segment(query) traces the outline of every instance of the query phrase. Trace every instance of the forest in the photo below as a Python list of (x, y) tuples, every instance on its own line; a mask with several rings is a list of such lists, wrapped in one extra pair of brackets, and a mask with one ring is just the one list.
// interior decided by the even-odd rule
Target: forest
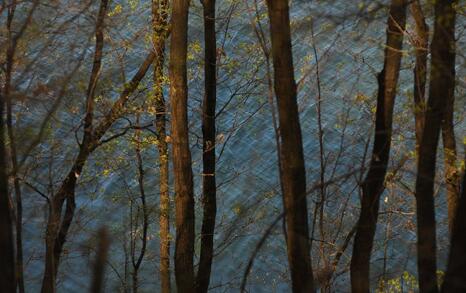
[(131, 293), (154, 292), (168, 293), (245, 292), (461, 293), (466, 291), (466, 0), (43, 0), (0, 0), (0, 293), (111, 292)]

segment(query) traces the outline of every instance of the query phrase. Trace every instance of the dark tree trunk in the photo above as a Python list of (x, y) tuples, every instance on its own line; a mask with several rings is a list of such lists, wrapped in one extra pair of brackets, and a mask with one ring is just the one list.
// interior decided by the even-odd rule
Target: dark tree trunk
[(293, 292), (314, 292), (312, 265), (310, 255), (306, 192), (306, 181), (301, 132), (297, 102), (297, 90), (294, 78), (288, 0), (267, 0), (270, 25), (274, 71), (274, 86), (277, 98), (280, 134), (281, 167), (280, 174), (284, 200), (287, 235), (286, 239), (288, 259), (290, 268)]
[(442, 135), (444, 158), (444, 174), (447, 194), (448, 220), (449, 230), (452, 231), (456, 212), (460, 196), (460, 175), (457, 168), (457, 157), (456, 142), (454, 130), (454, 87), (446, 90), (446, 103), (444, 115), (442, 122)]
[[(447, 195), (448, 217), (448, 223), (450, 232), (452, 231), (456, 212), (460, 196), (460, 175), (457, 170), (457, 157), (456, 142), (454, 130), (454, 105), (455, 101), (454, 92), (454, 87), (446, 89), (446, 101), (445, 110), (442, 122), (442, 135), (444, 159), (444, 173)], [(456, 77), (452, 76), (453, 80)]]
[(442, 292), (446, 293), (453, 292), (466, 292), (466, 214), (466, 171), (463, 175), (462, 186), (462, 190), (458, 206), (456, 212), (455, 222), (454, 223), (452, 233), (450, 249), (450, 254), (447, 268), (442, 287)]
[(9, 203), (8, 188), (7, 162), (5, 148), (4, 115), (5, 95), (0, 92), (0, 252), (0, 288), (5, 291), (3, 292), (10, 293), (16, 292), (15, 271), (15, 267), (13, 237), (12, 217)]
[(165, 52), (165, 44), (168, 37), (168, 22), (169, 4), (167, 0), (152, 0), (152, 16), (154, 36), (153, 39), (154, 46), (157, 56), (154, 62), (154, 73), (153, 77), (154, 87), (154, 103), (156, 111), (155, 118), (155, 124), (158, 137), (158, 142), (157, 146), (159, 155), (158, 163), (159, 167), (160, 217), (159, 215), (160, 233), (160, 267), (161, 289), (161, 293), (170, 293), (170, 205), (169, 182), (169, 155), (168, 150), (166, 125), (167, 117), (166, 113), (167, 109), (163, 92)]
[(6, 122), (9, 141), (12, 171), (14, 191), (15, 194), (16, 210), (16, 274), (18, 289), (19, 293), (24, 293), (23, 259), (22, 229), (23, 216), (22, 201), (22, 194), (21, 190), (20, 181), (18, 173), (17, 145), (15, 131), (13, 125), (12, 103), (10, 98), (7, 98), (7, 120)]
[(438, 142), (443, 119), (449, 96), (452, 95), (455, 85), (455, 41), (454, 37), (455, 19), (454, 1), (444, 0), (438, 0), (435, 4), (435, 11), (434, 34), (431, 45), (431, 63), (429, 97), (426, 113), (426, 120), (421, 142), (416, 183), (417, 233), (418, 241), (417, 245), (419, 280), (420, 292), (437, 292), (436, 261), (436, 230), (434, 196), (434, 182), (436, 170), (436, 158)]
[(428, 27), (425, 21), (425, 18), (419, 0), (415, 0), (411, 5), (411, 13), (415, 21), (415, 28), (416, 34), (413, 41), (415, 48), (415, 54), (416, 58), (415, 63), (415, 67), (413, 71), (414, 75), (414, 107), (415, 125), (416, 147), (416, 153), (418, 156), (425, 120), (425, 116), (426, 100), (425, 96), (427, 73), (428, 40)]
[(374, 142), (369, 170), (362, 185), (362, 193), (361, 212), (358, 223), (353, 248), (353, 253), (351, 261), (351, 284), (353, 292), (370, 292), (370, 258), (375, 234), (378, 215), (380, 197), (384, 189), (384, 183), (390, 152), (392, 133), (392, 118), (402, 54), (403, 33), (406, 20), (407, 0), (392, 0), (389, 12), (386, 45), (383, 70), (378, 74), (378, 87)]
[(191, 165), (191, 155), (189, 143), (187, 108), (188, 95), (187, 82), (187, 39), (189, 0), (174, 0), (172, 3), (172, 17), (169, 71), (170, 79), (171, 123), (171, 129), (173, 148), (173, 163), (175, 190), (176, 233), (175, 250), (175, 275), (178, 292), (194, 292), (194, 270), (193, 263), (195, 234), (194, 219), (194, 208), (193, 177)]
[[(0, 288), (6, 292), (11, 293), (16, 292), (15, 257), (14, 259), (15, 251), (13, 241), (13, 230), (12, 207), (9, 200), (8, 167), (6, 151), (6, 139), (5, 126), (7, 126), (10, 139), (10, 148), (12, 151), (13, 166), (14, 186), (17, 198), (21, 196), (18, 192), (19, 184), (16, 174), (17, 169), (16, 160), (16, 149), (12, 129), (11, 101), (10, 90), (13, 67), (15, 48), (16, 44), (14, 42), (12, 32), (12, 23), (16, 6), (13, 2), (8, 9), (7, 18), (7, 37), (6, 64), (5, 81), (4, 86), (0, 92)], [(4, 119), (5, 105), (7, 106), (7, 119), (6, 124)], [(21, 223), (17, 223), (17, 229), (21, 227)], [(18, 239), (21, 240), (21, 232)]]
[(103, 228), (99, 230), (98, 241), (98, 245), (94, 263), (92, 280), (90, 292), (93, 293), (99, 293), (104, 291), (105, 268), (108, 256), (108, 252), (110, 244), (110, 241), (107, 230)]
[(216, 45), (215, 22), (215, 0), (203, 0), (204, 12), (205, 58), (205, 90), (202, 115), (203, 151), (203, 193), (202, 197), (203, 209), (203, 217), (201, 235), (201, 245), (200, 260), (196, 280), (196, 293), (206, 293), (208, 290), (211, 272), (211, 268), (213, 255), (213, 244), (216, 213), (216, 186), (215, 169), (216, 159), (215, 148), (216, 128), (215, 124), (216, 106)]

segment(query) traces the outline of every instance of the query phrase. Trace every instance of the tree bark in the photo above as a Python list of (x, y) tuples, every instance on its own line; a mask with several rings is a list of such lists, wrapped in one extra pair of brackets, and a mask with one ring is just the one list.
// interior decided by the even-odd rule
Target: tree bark
[(5, 137), (4, 128), (5, 124), (4, 117), (5, 93), (1, 93), (0, 96), (0, 252), (0, 288), (5, 291), (3, 292), (12, 293), (16, 292), (15, 271), (15, 267), (13, 237), (12, 217), (9, 203), (8, 188), (7, 164), (5, 146)]
[[(16, 45), (12, 33), (12, 25), (16, 4), (13, 3), (8, 9), (7, 18), (7, 37), (6, 62), (5, 83), (0, 95), (0, 252), (0, 288), (6, 292), (11, 293), (16, 292), (16, 275), (15, 273), (17, 269), (14, 256), (15, 252), (13, 241), (13, 226), (12, 211), (10, 206), (9, 195), (8, 162), (7, 164), (5, 126), (7, 126), (10, 139), (10, 146), (13, 165), (14, 186), (17, 198), (21, 196), (18, 192), (19, 182), (16, 175), (17, 168), (16, 161), (16, 148), (12, 128), (11, 101), (10, 90), (13, 67), (15, 49)], [(6, 104), (7, 120), (4, 120), (4, 114)], [(16, 228), (20, 230), (21, 223), (17, 223)], [(21, 232), (16, 240), (21, 240)], [(17, 252), (22, 253), (22, 250)]]
[(176, 236), (175, 247), (175, 275), (178, 292), (194, 292), (194, 270), (193, 263), (195, 234), (194, 219), (194, 204), (193, 177), (191, 165), (191, 155), (189, 143), (187, 108), (188, 95), (187, 80), (187, 41), (189, 0), (174, 0), (172, 3), (172, 17), (169, 71), (170, 81), (171, 123), (171, 130), (173, 146), (173, 163), (175, 190)]
[(154, 48), (156, 52), (157, 56), (154, 63), (154, 72), (153, 77), (154, 87), (155, 123), (156, 131), (158, 136), (157, 141), (157, 145), (159, 156), (158, 163), (159, 167), (160, 217), (159, 215), (160, 233), (160, 267), (161, 289), (161, 293), (170, 293), (170, 205), (169, 182), (169, 158), (166, 127), (167, 115), (166, 116), (167, 109), (163, 92), (164, 74), (163, 70), (165, 59), (165, 46), (169, 31), (168, 22), (169, 4), (167, 0), (153, 0), (152, 4), (153, 40)]
[(280, 175), (283, 192), (287, 233), (286, 241), (288, 258), (291, 274), (293, 292), (314, 292), (312, 265), (310, 255), (306, 192), (306, 180), (301, 131), (297, 103), (297, 90), (294, 78), (288, 0), (267, 0), (270, 25), (274, 71), (274, 86), (277, 98), (281, 144), (281, 166)]
[(215, 0), (202, 0), (203, 5), (205, 46), (205, 91), (203, 103), (202, 118), (203, 148), (203, 192), (202, 196), (203, 210), (203, 217), (201, 235), (201, 247), (199, 267), (196, 278), (196, 293), (206, 293), (208, 290), (210, 279), (213, 254), (213, 245), (215, 225), (215, 221), (217, 209), (216, 204), (216, 156), (215, 151), (216, 127), (215, 123), (216, 109), (216, 59), (217, 61), (216, 50), (215, 15)]
[(431, 45), (431, 63), (429, 97), (425, 120), (426, 118), (420, 149), (416, 182), (417, 236), (418, 240), (417, 245), (419, 280), (420, 292), (438, 292), (436, 272), (436, 230), (434, 196), (434, 182), (436, 170), (436, 158), (438, 142), (443, 119), (449, 96), (453, 92), (455, 85), (455, 42), (454, 35), (456, 14), (454, 8), (456, 1), (444, 0), (438, 0), (435, 4), (434, 34)]
[(466, 171), (463, 175), (461, 196), (459, 202), (456, 212), (456, 215), (453, 227), (451, 240), (449, 260), (441, 291), (445, 293), (454, 292), (466, 292), (466, 233), (463, 232), (466, 230)]
[(411, 3), (411, 13), (415, 21), (415, 27), (416, 35), (413, 41), (415, 48), (415, 67), (413, 71), (414, 75), (414, 107), (415, 125), (416, 147), (416, 154), (418, 157), (419, 151), (419, 147), (421, 143), (422, 133), (425, 122), (425, 115), (426, 101), (425, 94), (427, 74), (428, 38), (429, 40), (428, 31), (428, 27), (425, 21), (425, 18), (419, 0), (417, 0)]
[(98, 293), (103, 292), (104, 287), (105, 269), (106, 264), (108, 256), (108, 252), (110, 245), (110, 241), (107, 230), (104, 228), (99, 229), (98, 241), (98, 245), (96, 253), (95, 260), (93, 268), (93, 273), (91, 286), (90, 293)]
[(378, 87), (374, 142), (369, 170), (362, 185), (361, 213), (358, 222), (350, 268), (351, 272), (351, 284), (353, 292), (370, 292), (370, 258), (375, 234), (378, 215), (380, 197), (384, 189), (384, 184), (390, 152), (392, 129), (393, 111), (402, 54), (401, 53), (408, 0), (392, 0), (390, 6), (387, 31), (387, 36), (383, 69), (378, 76)]
[(455, 215), (460, 197), (460, 178), (456, 163), (457, 163), (457, 157), (456, 142), (454, 130), (454, 87), (446, 89), (446, 103), (444, 115), (442, 122), (442, 135), (444, 159), (444, 174), (447, 194), (448, 218), (448, 224), (450, 232), (452, 231), (455, 217)]

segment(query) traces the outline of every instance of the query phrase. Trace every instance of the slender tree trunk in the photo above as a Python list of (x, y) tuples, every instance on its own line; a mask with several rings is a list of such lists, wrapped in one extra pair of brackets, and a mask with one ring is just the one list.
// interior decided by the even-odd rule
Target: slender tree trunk
[(4, 113), (5, 97), (4, 93), (0, 93), (0, 252), (0, 288), (7, 293), (11, 293), (16, 292), (15, 271), (15, 267), (13, 237), (12, 217), (9, 204), (8, 187), (7, 162), (6, 158), (4, 124), (5, 126), (4, 117)]
[(442, 134), (444, 158), (444, 173), (447, 195), (448, 217), (448, 223), (450, 232), (452, 231), (456, 212), (460, 196), (460, 178), (456, 163), (457, 163), (457, 156), (456, 143), (454, 129), (454, 87), (446, 91), (446, 103), (444, 115), (442, 121)]
[(415, 67), (413, 71), (414, 75), (414, 107), (415, 125), (416, 147), (416, 154), (419, 155), (419, 147), (421, 143), (422, 133), (424, 127), (425, 119), (426, 100), (425, 96), (427, 73), (428, 40), (428, 27), (425, 21), (425, 18), (419, 0), (411, 2), (411, 13), (415, 21), (415, 27), (416, 35), (413, 41), (415, 48), (415, 54), (416, 58), (415, 63)]
[[(5, 125), (6, 124), (10, 141), (10, 146), (12, 161), (12, 171), (14, 178), (14, 185), (17, 201), (21, 199), (21, 195), (18, 191), (19, 187), (19, 182), (17, 177), (16, 148), (12, 125), (12, 115), (11, 111), (12, 103), (10, 94), (10, 90), (13, 67), (15, 49), (15, 45), (12, 34), (12, 23), (16, 6), (13, 2), (8, 9), (7, 18), (7, 41), (5, 82), (4, 87), (0, 93), (0, 252), (0, 288), (6, 292), (16, 292), (16, 278), (19, 276), (14, 273), (19, 273), (17, 265), (15, 268), (15, 251), (13, 243), (13, 224), (12, 213), (9, 202), (8, 166), (6, 152), (6, 144)], [(21, 258), (20, 264), (22, 264), (22, 248), (17, 252)], [(21, 222), (16, 224), (17, 231), (21, 231)], [(5, 105), (6, 105), (7, 119), (5, 124), (4, 116)], [(18, 240), (21, 241), (21, 233), (19, 233), (16, 239), (18, 245)]]
[(306, 192), (306, 181), (301, 132), (297, 102), (297, 91), (294, 76), (292, 53), (288, 0), (267, 0), (270, 25), (274, 71), (274, 85), (277, 98), (281, 144), (281, 167), (280, 174), (284, 200), (287, 235), (286, 239), (289, 264), (290, 268), (293, 292), (314, 292), (312, 265), (310, 255)]
[(166, 125), (167, 117), (166, 113), (167, 109), (163, 93), (164, 73), (163, 69), (165, 60), (165, 45), (168, 34), (168, 22), (169, 4), (167, 0), (152, 0), (152, 17), (154, 34), (153, 39), (154, 46), (157, 56), (154, 63), (154, 73), (153, 77), (154, 87), (154, 102), (156, 111), (155, 120), (155, 124), (158, 137), (158, 142), (157, 146), (159, 155), (158, 163), (159, 167), (160, 217), (159, 215), (160, 233), (160, 267), (161, 289), (161, 293), (170, 293), (170, 206), (169, 183), (169, 155), (168, 150)]
[(187, 77), (187, 40), (188, 20), (189, 0), (174, 0), (172, 3), (172, 17), (169, 70), (170, 80), (171, 124), (171, 128), (173, 147), (173, 164), (175, 188), (176, 235), (175, 250), (175, 275), (178, 292), (194, 292), (194, 269), (193, 264), (195, 232), (194, 229), (194, 208), (193, 177), (191, 165), (191, 155), (189, 143), (187, 105), (188, 98)]
[[(149, 217), (145, 190), (144, 185), (145, 171), (144, 173), (143, 161), (141, 151), (141, 144), (140, 129), (135, 131), (134, 139), (135, 143), (135, 147), (136, 159), (138, 171), (138, 184), (141, 202), (141, 206), (137, 208), (135, 224), (135, 230), (137, 230), (139, 225), (139, 212), (141, 208), (142, 212), (142, 234), (139, 254), (136, 258), (136, 240), (140, 238), (134, 233), (132, 244), (132, 248), (133, 280), (133, 293), (137, 293), (139, 287), (138, 280), (139, 270), (141, 266), (146, 252), (147, 242), (147, 238), (149, 223)], [(139, 112), (137, 115), (136, 122), (139, 126)]]
[(384, 189), (384, 183), (390, 152), (392, 128), (393, 111), (402, 54), (401, 54), (405, 24), (406, 20), (407, 0), (391, 0), (388, 21), (386, 45), (383, 70), (378, 74), (378, 87), (374, 142), (369, 170), (362, 185), (362, 192), (361, 213), (359, 219), (353, 247), (353, 253), (351, 261), (351, 280), (352, 292), (370, 292), (370, 258), (375, 234), (378, 215), (380, 197)]
[(434, 197), (434, 182), (436, 170), (436, 158), (438, 142), (443, 119), (449, 96), (453, 92), (455, 85), (455, 41), (454, 37), (455, 21), (455, 14), (454, 5), (456, 1), (444, 0), (438, 0), (435, 4), (435, 11), (434, 34), (431, 45), (431, 63), (429, 96), (424, 128), (420, 150), (416, 183), (417, 233), (418, 241), (417, 245), (419, 280), (420, 292), (437, 292), (436, 261), (436, 231)]
[(105, 269), (108, 253), (110, 242), (107, 230), (103, 228), (99, 230), (98, 249), (96, 253), (95, 260), (93, 268), (93, 273), (91, 287), (90, 293), (98, 293), (103, 292), (104, 285)]
[(453, 292), (466, 292), (466, 233), (464, 232), (466, 229), (466, 171), (463, 175), (461, 196), (457, 208), (452, 233), (450, 249), (450, 254), (447, 268), (442, 287), (442, 292), (446, 293)]
[(22, 213), (22, 196), (20, 182), (18, 175), (18, 171), (17, 148), (16, 139), (13, 126), (12, 111), (12, 104), (10, 99), (8, 97), (7, 102), (7, 129), (10, 145), (10, 152), (12, 167), (13, 184), (15, 193), (16, 203), (16, 274), (18, 289), (20, 293), (24, 292), (23, 264), (23, 255), (22, 232), (22, 224), (23, 220)]
[(203, 0), (204, 12), (205, 58), (205, 90), (202, 115), (203, 151), (203, 193), (202, 197), (203, 209), (203, 218), (201, 234), (201, 245), (200, 260), (196, 280), (196, 293), (207, 293), (210, 279), (213, 254), (213, 246), (216, 212), (216, 183), (215, 170), (216, 159), (215, 148), (216, 128), (215, 124), (216, 106), (216, 59), (215, 8), (215, 0)]

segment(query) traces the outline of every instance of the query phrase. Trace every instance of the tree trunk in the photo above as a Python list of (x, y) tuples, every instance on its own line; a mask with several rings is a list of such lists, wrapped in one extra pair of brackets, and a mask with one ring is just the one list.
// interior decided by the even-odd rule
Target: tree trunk
[[(17, 171), (16, 156), (16, 149), (12, 126), (11, 101), (10, 90), (13, 67), (15, 49), (15, 45), (12, 34), (12, 25), (16, 4), (13, 3), (8, 9), (7, 18), (7, 40), (5, 81), (3, 89), (0, 92), (0, 252), (0, 288), (6, 292), (11, 293), (16, 292), (16, 278), (15, 269), (19, 269), (15, 265), (15, 251), (13, 241), (13, 225), (12, 212), (9, 199), (8, 168), (6, 150), (6, 145), (5, 124), (8, 127), (8, 132), (10, 139), (10, 148), (13, 152), (11, 153), (13, 165), (14, 186), (17, 199), (20, 199), (20, 191), (18, 194), (19, 182), (16, 175)], [(6, 124), (4, 118), (4, 114), (5, 104), (7, 107), (7, 119)], [(21, 223), (17, 223), (17, 231), (21, 229)], [(16, 240), (21, 240), (21, 232)], [(23, 252), (20, 249), (18, 253)]]
[(7, 98), (7, 121), (6, 121), (9, 140), (13, 182), (14, 189), (16, 202), (16, 274), (18, 289), (19, 293), (24, 293), (23, 261), (23, 255), (22, 232), (22, 224), (23, 220), (22, 211), (22, 195), (20, 183), (20, 180), (18, 176), (18, 171), (17, 148), (15, 132), (13, 125), (12, 112), (12, 104), (11, 99)]
[(159, 168), (160, 216), (159, 217), (160, 231), (160, 267), (161, 289), (161, 293), (170, 293), (170, 206), (169, 183), (169, 158), (166, 128), (167, 115), (166, 114), (167, 110), (163, 93), (164, 74), (163, 70), (165, 59), (165, 44), (169, 33), (168, 22), (169, 4), (167, 0), (153, 0), (152, 4), (153, 40), (154, 46), (157, 56), (154, 63), (154, 73), (153, 77), (154, 87), (154, 101), (156, 113), (155, 116), (155, 125), (158, 138), (158, 143), (157, 145), (159, 156), (158, 162)]
[(13, 237), (12, 219), (9, 202), (8, 189), (7, 161), (6, 158), (4, 125), (5, 127), (4, 116), (5, 95), (0, 92), (0, 252), (0, 288), (5, 291), (3, 292), (12, 293), (16, 292), (15, 271), (15, 267)]
[(379, 206), (379, 200), (384, 188), (384, 183), (390, 152), (392, 133), (392, 118), (402, 54), (401, 53), (406, 18), (407, 0), (392, 0), (389, 12), (386, 45), (383, 70), (378, 74), (378, 87), (374, 142), (369, 170), (362, 185), (362, 192), (361, 213), (359, 219), (353, 247), (353, 253), (351, 261), (351, 284), (353, 292), (370, 292), (370, 259), (376, 228)]
[(90, 293), (99, 293), (104, 291), (105, 268), (108, 257), (108, 252), (110, 245), (110, 241), (107, 230), (105, 228), (101, 228), (99, 232), (98, 239), (98, 245), (93, 268), (93, 273), (91, 286)]
[(172, 3), (172, 17), (169, 71), (170, 81), (171, 123), (171, 130), (173, 146), (173, 163), (175, 190), (176, 233), (175, 250), (175, 275), (178, 292), (194, 292), (194, 272), (193, 263), (195, 234), (194, 219), (194, 208), (193, 177), (191, 165), (191, 156), (189, 142), (187, 108), (188, 95), (187, 82), (187, 39), (189, 0), (174, 0)]
[(456, 211), (456, 215), (453, 227), (451, 240), (449, 261), (448, 264), (442, 287), (442, 292), (446, 293), (453, 292), (466, 292), (466, 233), (463, 232), (466, 230), (466, 171), (463, 175), (462, 186), (462, 191), (458, 206)]
[(455, 85), (455, 41), (454, 37), (455, 19), (454, 1), (444, 0), (438, 0), (435, 4), (435, 11), (434, 34), (431, 45), (431, 63), (429, 97), (425, 123), (420, 150), (416, 183), (417, 233), (418, 241), (417, 245), (419, 280), (420, 292), (437, 292), (436, 261), (436, 231), (434, 199), (434, 182), (436, 170), (436, 158), (438, 142), (443, 119), (449, 96), (453, 92)]
[(206, 293), (208, 290), (211, 272), (211, 268), (213, 256), (213, 246), (216, 212), (216, 181), (215, 172), (216, 157), (215, 150), (216, 128), (215, 124), (216, 106), (216, 45), (215, 22), (215, 0), (203, 0), (204, 12), (205, 60), (205, 90), (202, 115), (203, 151), (203, 192), (202, 196), (203, 210), (203, 218), (201, 234), (201, 245), (200, 260), (196, 280), (196, 293)]
[(416, 58), (415, 63), (415, 67), (413, 71), (414, 75), (414, 107), (415, 125), (416, 147), (416, 154), (418, 157), (419, 151), (419, 147), (421, 143), (422, 133), (424, 127), (425, 119), (426, 100), (425, 95), (427, 72), (428, 41), (428, 27), (425, 21), (425, 18), (419, 0), (417, 0), (411, 3), (411, 13), (415, 21), (415, 25), (416, 35), (413, 41), (415, 48), (415, 54)]
[(312, 265), (311, 266), (309, 239), (306, 192), (306, 180), (301, 133), (297, 103), (297, 94), (296, 84), (294, 78), (288, 0), (267, 0), (270, 25), (274, 71), (274, 86), (277, 98), (281, 144), (281, 166), (280, 175), (284, 193), (283, 196), (284, 200), (287, 235), (286, 239), (289, 265), (290, 267), (293, 292), (314, 292)]
[(442, 134), (444, 158), (444, 173), (447, 195), (448, 217), (448, 223), (450, 232), (452, 231), (456, 212), (460, 196), (460, 176), (456, 166), (457, 160), (457, 156), (456, 143), (454, 129), (454, 87), (447, 89), (445, 100), (446, 98), (446, 103), (445, 110), (442, 122)]

